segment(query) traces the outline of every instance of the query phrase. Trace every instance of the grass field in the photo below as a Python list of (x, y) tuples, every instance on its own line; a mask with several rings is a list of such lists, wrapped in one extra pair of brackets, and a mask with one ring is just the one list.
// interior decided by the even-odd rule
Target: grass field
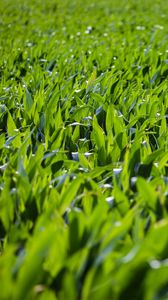
[(0, 4), (0, 180), (0, 300), (164, 300), (168, 299), (168, 104), (168, 1), (103, 0), (97, 1), (67, 0), (63, 1), (53, 0), (3, 0)]

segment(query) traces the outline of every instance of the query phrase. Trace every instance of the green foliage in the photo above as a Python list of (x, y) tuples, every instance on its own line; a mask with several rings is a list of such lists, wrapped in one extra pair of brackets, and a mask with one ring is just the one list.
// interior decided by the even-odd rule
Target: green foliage
[(0, 300), (57, 300), (111, 300), (159, 300), (168, 299), (168, 132), (168, 79), (167, 17), (168, 5), (165, 1), (103, 0), (97, 1), (67, 0), (63, 1), (3, 0), (0, 6), (0, 176)]

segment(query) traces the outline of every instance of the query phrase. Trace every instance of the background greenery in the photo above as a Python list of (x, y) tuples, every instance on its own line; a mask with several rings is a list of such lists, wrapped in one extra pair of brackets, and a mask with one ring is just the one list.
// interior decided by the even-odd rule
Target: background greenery
[(167, 1), (158, 1), (144, 0), (140, 1), (108, 0), (92, 1), (24, 0), (3, 0), (0, 4), (0, 194), (0, 300), (28, 300), (32, 299), (45, 300), (85, 300), (89, 299), (96, 300), (168, 300), (168, 133), (167, 129), (168, 115), (168, 5)]

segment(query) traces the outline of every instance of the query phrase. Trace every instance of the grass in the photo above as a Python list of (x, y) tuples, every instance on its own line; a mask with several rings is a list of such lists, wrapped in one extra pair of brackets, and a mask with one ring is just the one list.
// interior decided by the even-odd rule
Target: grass
[(89, 300), (164, 300), (168, 299), (168, 174), (168, 79), (167, 17), (168, 5), (163, 1), (111, 1), (64, 1), (4, 0), (0, 8), (0, 160), (0, 284), (0, 300), (29, 300), (33, 299), (44, 300)]

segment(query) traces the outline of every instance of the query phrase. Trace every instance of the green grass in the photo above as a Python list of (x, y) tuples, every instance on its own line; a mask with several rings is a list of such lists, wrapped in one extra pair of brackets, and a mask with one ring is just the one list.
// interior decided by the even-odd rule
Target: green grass
[(168, 8), (166, 1), (130, 1), (122, 0), (78, 1), (3, 0), (0, 6), (0, 181), (0, 300), (65, 300), (164, 300), (168, 299), (168, 109), (168, 22), (167, 18)]

